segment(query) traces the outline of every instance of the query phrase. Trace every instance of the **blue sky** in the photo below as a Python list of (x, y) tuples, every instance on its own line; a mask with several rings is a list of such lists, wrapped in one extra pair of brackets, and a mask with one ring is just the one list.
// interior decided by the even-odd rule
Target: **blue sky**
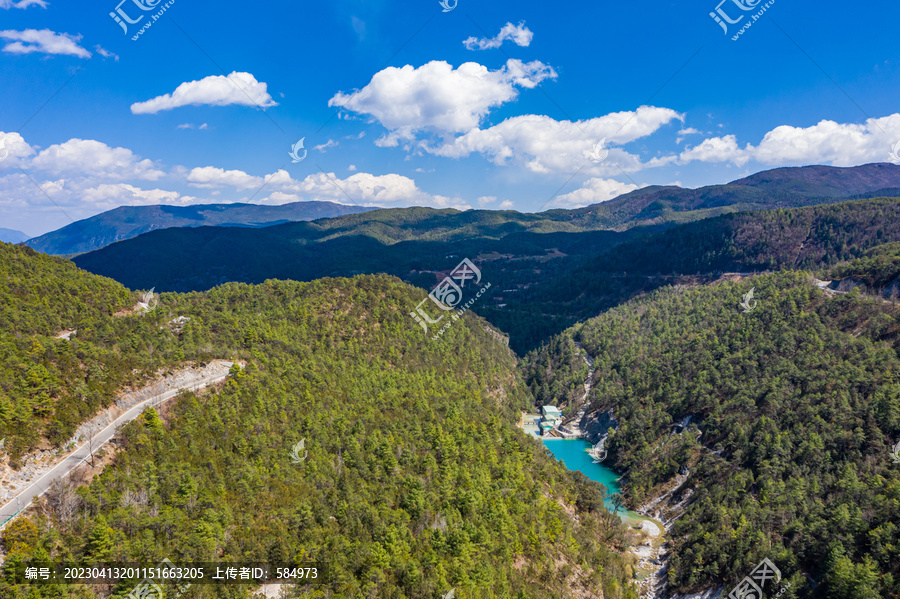
[[(844, 166), (890, 161), (891, 148), (900, 138), (900, 62), (891, 25), (900, 17), (897, 3), (873, 2), (863, 12), (846, 3), (824, 2), (814, 6), (756, 0), (622, 3), (461, 0), (447, 13), (436, 0), (293, 2), (244, 3), (141, 0), (77, 3), (48, 0), (0, 0), (0, 204), (0, 226), (37, 235), (121, 205), (249, 202), (271, 204), (315, 199), (382, 207), (422, 206), (528, 210), (589, 205), (652, 183), (693, 187), (721, 183), (773, 167), (812, 164)], [(718, 8), (734, 23), (726, 35), (709, 14)], [(127, 36), (109, 14), (118, 8), (132, 20)], [(294, 164), (288, 152), (303, 137), (307, 156)], [(134, 40), (141, 27), (162, 10), (162, 16)], [(734, 40), (753, 15), (762, 15)]]

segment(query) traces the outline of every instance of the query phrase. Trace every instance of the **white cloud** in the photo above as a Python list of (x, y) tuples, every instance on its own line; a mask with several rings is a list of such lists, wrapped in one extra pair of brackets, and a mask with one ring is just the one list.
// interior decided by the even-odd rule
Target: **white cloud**
[(185, 178), (192, 187), (211, 189), (222, 187), (231, 187), (237, 190), (243, 191), (251, 189), (261, 188), (264, 184), (275, 187), (293, 184), (293, 180), (288, 172), (280, 169), (274, 173), (265, 177), (252, 176), (241, 170), (226, 170), (210, 166), (193, 168)]
[(157, 205), (161, 204), (178, 205), (186, 205), (197, 199), (191, 196), (184, 196), (175, 191), (158, 189), (147, 190), (127, 184), (101, 184), (84, 190), (80, 196), (94, 208), (109, 209), (124, 205)]
[(502, 202), (499, 206), (500, 210), (508, 209), (512, 209), (514, 206), (513, 202), (507, 200)]
[(708, 162), (731, 162), (742, 167), (752, 156), (747, 149), (739, 149), (735, 135), (728, 135), (723, 137), (708, 138), (698, 145), (682, 152), (679, 157), (679, 162), (684, 163), (695, 161)]
[(329, 106), (336, 106), (373, 117), (390, 132), (376, 143), (383, 147), (397, 146), (400, 140), (412, 140), (417, 132), (427, 130), (444, 135), (465, 132), (477, 127), (490, 109), (515, 99), (519, 92), (518, 87), (533, 88), (546, 79), (558, 76), (552, 68), (538, 61), (527, 63), (510, 58), (502, 69), (491, 71), (479, 63), (467, 62), (454, 69), (448, 62), (432, 61), (418, 68), (407, 65), (401, 68), (389, 67), (375, 74), (369, 84), (362, 89), (350, 94), (339, 93), (329, 100)]
[(301, 201), (301, 197), (297, 194), (293, 194), (276, 191), (272, 193), (267, 197), (263, 198), (259, 203), (271, 203), (277, 205)]
[(108, 51), (99, 45), (95, 45), (95, 51), (105, 58), (113, 58), (117, 63), (119, 60), (119, 56), (112, 52)]
[(477, 201), (478, 205), (483, 207), (488, 205), (497, 201), (498, 198), (495, 196), (484, 196), (477, 198), (476, 203)]
[(339, 143), (332, 139), (329, 139), (326, 143), (315, 146), (313, 149), (324, 153), (324, 152), (333, 147), (338, 147)]
[(823, 120), (809, 127), (779, 126), (766, 133), (758, 145), (746, 144), (744, 148), (740, 148), (734, 135), (708, 138), (696, 147), (687, 149), (679, 155), (679, 162), (684, 163), (693, 161), (712, 162), (727, 162), (741, 166), (752, 160), (766, 165), (789, 166), (816, 164), (827, 164), (835, 166), (851, 166), (872, 162), (887, 162), (892, 147), (900, 138), (900, 114), (895, 114), (875, 119), (868, 119), (863, 123), (839, 123), (829, 120)]
[(683, 115), (667, 108), (643, 106), (634, 111), (624, 111), (582, 121), (557, 121), (545, 115), (526, 115), (510, 118), (487, 129), (475, 129), (438, 147), (420, 146), (426, 151), (443, 157), (460, 158), (475, 153), (481, 153), (497, 165), (505, 165), (512, 161), (535, 173), (570, 172), (582, 168), (590, 174), (611, 174), (620, 171), (636, 171), (649, 165), (642, 165), (639, 158), (619, 148), (611, 148), (609, 158), (595, 166), (588, 158), (596, 143), (605, 138), (608, 144), (623, 144), (651, 135), (670, 122), (683, 119)]
[(188, 172), (185, 179), (193, 187), (208, 189), (229, 188), (242, 192), (260, 189), (269, 196), (262, 201), (280, 202), (306, 200), (319, 200), (373, 206), (406, 206), (419, 205), (444, 207), (471, 208), (464, 200), (428, 194), (417, 187), (413, 179), (394, 173), (379, 175), (357, 172), (343, 179), (332, 173), (314, 173), (299, 181), (292, 179), (288, 172), (281, 169), (268, 176), (254, 176), (239, 170), (226, 170), (212, 166), (195, 168)]
[(77, 43), (83, 38), (64, 33), (57, 33), (47, 29), (41, 30), (27, 29), (22, 31), (6, 30), (0, 31), (0, 38), (9, 41), (2, 50), (8, 53), (19, 54), (36, 53), (34, 52), (56, 55), (70, 55), (82, 58), (91, 58), (91, 53)]
[(418, 189), (414, 180), (398, 174), (376, 175), (368, 173), (356, 173), (342, 180), (333, 174), (318, 173), (307, 176), (299, 185), (299, 190), (317, 198), (329, 198), (333, 200), (380, 205), (390, 205), (402, 202), (413, 203), (427, 199), (427, 194)]
[(357, 171), (357, 167), (353, 164), (352, 164), (348, 166), (348, 171), (353, 172)]
[(623, 183), (611, 179), (591, 178), (585, 182), (581, 188), (572, 192), (557, 196), (550, 206), (562, 208), (576, 208), (608, 201), (618, 196), (638, 189), (637, 185)]
[(198, 81), (185, 82), (179, 85), (174, 92), (131, 105), (132, 114), (155, 114), (161, 111), (191, 105), (202, 105), (223, 106), (230, 105), (253, 106), (268, 108), (278, 105), (267, 92), (267, 84), (256, 80), (252, 74), (244, 72), (233, 72), (228, 76), (210, 76)]
[(501, 30), (499, 34), (493, 38), (482, 38), (470, 37), (463, 42), (467, 49), (472, 50), (479, 50), (499, 48), (507, 40), (511, 40), (520, 47), (525, 47), (529, 46), (533, 38), (533, 33), (521, 21), (518, 26), (508, 22)]
[(114, 148), (95, 140), (84, 140), (75, 138), (61, 144), (52, 145), (38, 154), (30, 163), (31, 168), (56, 174), (65, 173), (75, 176), (90, 176), (110, 178), (129, 179), (157, 180), (166, 174), (149, 159), (142, 160), (130, 150), (120, 147)]
[(154, 205), (158, 204), (187, 205), (198, 202), (198, 198), (182, 195), (177, 192), (163, 189), (144, 189), (126, 184), (98, 183), (96, 179), (88, 177), (42, 181), (33, 173), (28, 176), (17, 172), (0, 178), (0, 220), (9, 215), (35, 223), (30, 228), (41, 233), (67, 225), (73, 221), (88, 217), (124, 205)]
[(47, 8), (48, 4), (45, 0), (20, 0), (17, 2), (13, 0), (0, 0), (0, 9), (11, 9), (9, 8), (25, 9), (31, 6), (39, 6), (43, 8)]
[[(13, 132), (4, 132), (0, 131), (0, 148), (5, 148), (7, 155), (3, 161), (0, 161), (0, 169), (13, 168), (20, 163), (18, 159), (25, 159), (29, 158), (35, 154), (35, 150), (29, 145), (19, 133)], [(4, 151), (0, 149), (0, 156)]]
[(678, 131), (678, 136), (676, 139), (676, 144), (681, 144), (685, 137), (689, 135), (694, 135), (701, 134), (702, 132), (692, 127), (688, 127), (682, 129)]

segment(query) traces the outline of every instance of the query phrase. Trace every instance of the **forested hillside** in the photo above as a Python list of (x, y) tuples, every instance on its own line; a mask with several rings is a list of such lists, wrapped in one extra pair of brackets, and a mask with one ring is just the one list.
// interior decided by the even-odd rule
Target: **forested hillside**
[(884, 296), (896, 301), (900, 292), (900, 243), (895, 242), (877, 246), (866, 252), (861, 258), (845, 263), (837, 265), (824, 275), (832, 279), (849, 279), (862, 285), (863, 289), (871, 293)]
[[(54, 447), (59, 447), (70, 438), (79, 424), (98, 410), (111, 404), (116, 390), (145, 380), (160, 368), (173, 365), (179, 360), (172, 343), (137, 315), (120, 318), (113, 317), (114, 312), (133, 307), (138, 296), (112, 280), (84, 273), (68, 260), (46, 256), (28, 248), (0, 243), (0, 404), (0, 439), (6, 439), (5, 447), (15, 466), (22, 454), (35, 448), (45, 439)], [(77, 330), (71, 340), (54, 338), (64, 330)], [(197, 322), (190, 324), (188, 335), (195, 335), (203, 324)]]
[(900, 240), (900, 198), (877, 198), (820, 206), (734, 214), (688, 224), (663, 232), (633, 239), (600, 256), (584, 269), (591, 272), (631, 272), (645, 274), (697, 274), (728, 271), (757, 271), (790, 268), (812, 269), (859, 257), (866, 250), (880, 244)]
[(547, 220), (544, 216), (482, 211), (458, 212), (426, 209), (386, 210), (310, 223), (297, 223), (258, 230), (209, 228), (159, 231), (76, 258), (76, 264), (96, 273), (112, 277), (132, 287), (178, 291), (201, 290), (229, 281), (259, 283), (268, 278), (311, 280), (324, 276), (350, 276), (362, 273), (389, 273), (428, 290), (442, 277), (435, 272), (452, 268), (464, 256), (476, 261), (493, 284), (491, 293), (472, 308), (511, 336), (511, 346), (522, 355), (567, 327), (640, 294), (669, 284), (711, 281), (718, 272), (799, 268), (818, 269), (857, 257), (874, 245), (900, 240), (900, 200), (882, 198), (800, 208), (730, 214), (662, 230), (636, 227), (624, 232), (582, 230), (590, 216), (580, 216), (569, 222)]
[[(591, 410), (612, 410), (620, 425), (607, 439), (611, 465), (627, 474), (625, 490), (629, 502), (636, 506), (675, 484), (679, 472), (689, 474), (671, 502), (687, 501), (670, 534), (673, 545), (668, 579), (673, 590), (688, 591), (732, 586), (768, 556), (793, 583), (786, 597), (876, 598), (900, 596), (900, 471), (890, 458), (891, 448), (900, 438), (900, 317), (892, 305), (854, 292), (829, 298), (803, 272), (791, 271), (709, 286), (664, 289), (617, 307), (564, 333), (564, 337), (578, 339), (596, 360)], [(565, 389), (575, 383), (568, 342), (556, 341), (526, 358), (525, 370), (537, 391)], [(738, 305), (753, 287), (756, 292), (748, 313)], [(690, 415), (692, 424), (680, 434), (674, 425)], [(812, 595), (807, 575), (819, 589)], [(561, 380), (555, 381), (547, 373), (560, 372)]]
[[(603, 507), (603, 488), (567, 471), (513, 425), (520, 411), (530, 403), (516, 372), (516, 357), (469, 313), (435, 342), (408, 316), (424, 294), (386, 275), (301, 283), (269, 281), (261, 285), (229, 284), (203, 293), (163, 295), (159, 308), (141, 317), (121, 342), (137, 350), (187, 360), (210, 354), (246, 359), (248, 365), (219, 390), (202, 396), (186, 393), (160, 415), (151, 410), (127, 426), (113, 465), (76, 493), (56, 488), (30, 518), (8, 528), (1, 537), (9, 565), (50, 557), (55, 560), (174, 562), (305, 560), (317, 563), (324, 581), (310, 596), (434, 598), (455, 588), (456, 597), (581, 597), (633, 598), (621, 523)], [(93, 597), (87, 588), (22, 586), (0, 589), (3, 597)], [(110, 304), (78, 323), (102, 331), (116, 329), (124, 320), (109, 316)], [(203, 325), (179, 335), (164, 326), (171, 314), (184, 314)], [(44, 308), (7, 293), (2, 296), (12, 315)], [(88, 288), (106, 283), (94, 276), (71, 270), (69, 284)], [(4, 262), (16, 255), (26, 269), (36, 259), (28, 250), (4, 253)], [(291, 449), (303, 439), (306, 453), (301, 463), (292, 463)], [(217, 587), (199, 586), (197, 597), (210, 597)], [(115, 588), (113, 596), (124, 597), (135, 582)], [(247, 587), (238, 587), (228, 597), (247, 597)]]

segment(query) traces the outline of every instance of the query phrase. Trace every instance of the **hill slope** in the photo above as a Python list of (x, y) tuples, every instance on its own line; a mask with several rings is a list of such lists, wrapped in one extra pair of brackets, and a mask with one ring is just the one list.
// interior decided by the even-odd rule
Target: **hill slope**
[[(166, 556), (178, 563), (302, 561), (319, 566), (321, 596), (434, 598), (455, 588), (458, 597), (635, 599), (624, 551), (624, 527), (603, 507), (603, 488), (567, 471), (513, 425), (528, 398), (517, 376), (515, 358), (472, 313), (462, 317), (436, 342), (425, 336), (408, 315), (425, 294), (388, 276), (369, 276), (304, 283), (268, 281), (261, 285), (229, 284), (203, 293), (163, 295), (157, 308), (144, 316), (112, 317), (102, 307), (79, 324), (99, 331), (116, 330), (119, 345), (181, 361), (212, 353), (246, 359), (249, 364), (220, 390), (200, 397), (187, 393), (161, 416), (152, 410), (126, 427), (114, 462), (86, 488), (54, 490), (32, 515), (5, 530), (2, 539), (10, 564), (50, 558), (92, 564), (100, 560), (157, 562)], [(0, 581), (1, 596), (94, 597), (91, 587), (11, 587)], [(15, 247), (2, 257), (25, 269), (54, 268), (62, 262)], [(3, 295), (14, 315), (42, 309), (15, 295)], [(107, 283), (88, 273), (72, 272), (69, 283), (86, 289)], [(165, 325), (173, 314), (187, 315), (197, 324), (177, 333)], [(293, 464), (290, 450), (303, 439), (306, 459)], [(64, 355), (77, 362), (86, 347), (78, 343)], [(110, 590), (123, 597), (138, 581), (134, 579)], [(247, 588), (229, 588), (229, 596), (246, 597)], [(45, 339), (24, 335), (23, 344)]]
[(60, 229), (28, 240), (27, 245), (41, 252), (58, 255), (70, 255), (96, 250), (118, 241), (132, 238), (152, 230), (171, 228), (210, 226), (243, 227), (259, 228), (291, 221), (305, 221), (363, 212), (369, 209), (326, 202), (311, 201), (272, 206), (245, 204), (218, 204), (181, 207), (161, 205), (151, 206), (122, 206), (87, 219), (75, 222)]
[[(801, 272), (787, 272), (730, 283), (686, 289), (667, 288), (645, 298), (623, 304), (564, 333), (562, 339), (578, 340), (595, 359), (590, 413), (612, 411), (619, 425), (607, 438), (608, 462), (627, 474), (625, 492), (632, 505), (640, 505), (670, 489), (675, 493), (658, 507), (666, 518), (678, 517), (671, 526), (672, 551), (668, 579), (672, 589), (683, 593), (735, 585), (765, 557), (777, 563), (796, 597), (877, 598), (900, 594), (900, 471), (891, 463), (890, 449), (900, 436), (900, 315), (891, 305), (853, 293), (829, 298)], [(571, 342), (556, 341), (528, 357), (524, 370), (535, 393), (550, 400), (580, 383), (580, 371), (572, 367)], [(755, 286), (756, 308), (746, 314), (737, 304)], [(808, 588), (806, 574), (820, 585), (815, 594)], [(607, 431), (594, 429), (594, 442)]]

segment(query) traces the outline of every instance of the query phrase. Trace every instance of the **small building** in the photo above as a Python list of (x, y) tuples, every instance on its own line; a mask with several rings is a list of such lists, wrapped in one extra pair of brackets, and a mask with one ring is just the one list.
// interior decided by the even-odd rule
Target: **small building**
[(542, 407), (542, 412), (544, 420), (552, 420), (557, 421), (562, 419), (562, 415), (560, 410), (556, 406), (546, 405)]

